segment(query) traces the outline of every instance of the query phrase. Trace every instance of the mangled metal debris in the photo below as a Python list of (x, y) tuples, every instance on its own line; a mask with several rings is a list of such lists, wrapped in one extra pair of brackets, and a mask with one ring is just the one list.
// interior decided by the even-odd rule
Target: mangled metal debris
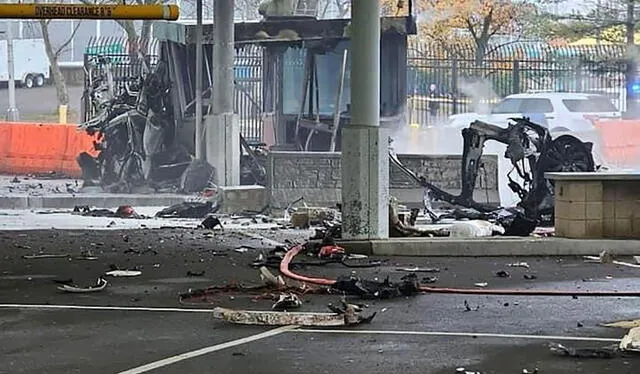
[(640, 328), (636, 327), (630, 330), (622, 339), (619, 346), (620, 350), (627, 352), (631, 352), (640, 353)]
[(22, 258), (25, 259), (51, 259), (62, 258), (66, 258), (72, 256), (69, 254), (47, 254), (43, 253), (41, 254), (27, 255), (23, 255)]
[(216, 213), (219, 208), (217, 201), (206, 201), (202, 202), (196, 201), (189, 201), (170, 206), (156, 213), (155, 217), (164, 218), (204, 218), (211, 214)]
[(86, 293), (97, 292), (101, 291), (105, 289), (108, 283), (106, 279), (99, 277), (95, 285), (86, 286), (82, 287), (74, 284), (63, 284), (57, 287), (57, 289), (65, 292), (74, 293)]
[[(371, 322), (377, 313), (366, 316), (361, 315), (362, 309), (360, 306), (347, 303), (343, 298), (339, 306), (329, 304), (329, 308), (333, 313), (301, 312), (275, 311), (258, 311), (238, 310), (216, 307), (213, 312), (214, 317), (229, 322), (238, 324), (280, 326), (292, 325), (303, 326), (328, 327), (333, 326), (348, 326)], [(287, 299), (292, 300), (295, 305), (299, 305), (299, 300), (286, 295), (279, 300)]]
[(214, 318), (237, 324), (254, 325), (279, 326), (295, 325), (300, 326), (322, 326), (326, 327), (333, 326), (345, 326), (345, 316), (335, 313), (293, 312), (259, 311), (237, 310), (222, 308), (215, 308), (213, 312)]
[(280, 294), (278, 299), (274, 305), (272, 306), (272, 310), (283, 311), (300, 308), (302, 306), (302, 302), (296, 294), (292, 293), (285, 294)]
[(388, 277), (382, 282), (371, 280), (361, 279), (352, 275), (348, 276), (342, 276), (337, 278), (335, 283), (331, 287), (331, 289), (349, 295), (359, 296), (364, 299), (386, 299), (399, 297), (416, 295), (419, 291), (419, 282), (416, 274), (412, 273), (401, 278), (401, 282), (397, 283), (392, 283)]
[(106, 272), (105, 275), (113, 277), (134, 277), (139, 276), (143, 273), (142, 272), (138, 270), (113, 270)]
[(613, 345), (599, 348), (577, 348), (567, 347), (561, 344), (555, 343), (550, 343), (549, 348), (551, 352), (557, 355), (564, 356), (579, 358), (603, 358), (607, 359), (616, 357), (619, 353), (619, 349), (617, 345)]
[(186, 192), (198, 192), (215, 183), (215, 169), (205, 161), (193, 159), (185, 147), (177, 141), (172, 99), (172, 85), (167, 64), (161, 60), (152, 72), (145, 63), (141, 76), (130, 78), (124, 89), (116, 92), (113, 78), (112, 61), (99, 56), (93, 63), (101, 70), (100, 78), (93, 81), (87, 97), (98, 113), (95, 117), (79, 126), (90, 135), (97, 135), (97, 140), (94, 144), (94, 149), (100, 153), (95, 157), (85, 152), (80, 154), (77, 159), (82, 170), (85, 186), (100, 186), (105, 190), (111, 192), (155, 191), (162, 190)]
[[(462, 130), (464, 144), (462, 166), (462, 192), (458, 197), (448, 193), (415, 174), (401, 163), (393, 152), (389, 154), (391, 163), (406, 175), (424, 187), (431, 198), (459, 206), (466, 207), (488, 215), (484, 219), (493, 220), (505, 228), (504, 236), (528, 236), (540, 222), (551, 223), (554, 209), (554, 196), (553, 185), (543, 177), (545, 172), (591, 172), (596, 170), (592, 154), (592, 143), (585, 143), (570, 135), (563, 135), (555, 139), (551, 137), (548, 129), (532, 122), (527, 118), (514, 118), (506, 129), (479, 121), (472, 122), (470, 127)], [(525, 181), (522, 186), (509, 176), (509, 187), (522, 199), (516, 208), (502, 209), (493, 205), (474, 202), (473, 195), (480, 166), (484, 143), (489, 140), (495, 140), (508, 146), (504, 156), (510, 160), (514, 170)]]
[(124, 205), (120, 206), (114, 211), (107, 209), (95, 209), (85, 205), (83, 206), (75, 206), (73, 210), (73, 214), (79, 214), (83, 216), (94, 217), (124, 218), (139, 219), (146, 218), (135, 211), (132, 207), (128, 205)]

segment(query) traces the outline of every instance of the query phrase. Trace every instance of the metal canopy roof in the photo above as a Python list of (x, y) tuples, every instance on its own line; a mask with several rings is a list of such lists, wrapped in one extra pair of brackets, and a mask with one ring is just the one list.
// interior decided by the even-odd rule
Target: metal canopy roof
[[(318, 20), (313, 18), (299, 17), (284, 17), (255, 22), (247, 22), (235, 23), (235, 44), (290, 43), (295, 43), (303, 41), (339, 39), (349, 39), (349, 33), (350, 19), (328, 19)], [(171, 41), (182, 44), (195, 44), (195, 34), (196, 26), (194, 21), (180, 21), (176, 22), (154, 22), (154, 36), (161, 41)], [(401, 35), (415, 35), (417, 31), (415, 19), (409, 15), (402, 17), (381, 17), (381, 31), (382, 35), (393, 33)], [(209, 44), (213, 43), (213, 22), (203, 23), (203, 44)]]

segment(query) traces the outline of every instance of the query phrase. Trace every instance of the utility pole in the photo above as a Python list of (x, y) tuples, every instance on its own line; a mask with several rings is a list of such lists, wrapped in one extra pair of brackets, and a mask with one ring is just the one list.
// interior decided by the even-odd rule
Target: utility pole
[(7, 115), (6, 117), (7, 121), (19, 121), (19, 112), (16, 106), (15, 97), (14, 62), (13, 39), (13, 22), (7, 19), (6, 24), (6, 31), (7, 53), (8, 84), (9, 106), (7, 110)]
[(196, 0), (196, 14), (196, 66), (195, 77), (196, 81), (195, 86), (195, 130), (195, 154), (196, 158), (201, 160), (205, 159), (205, 151), (206, 147), (205, 138), (202, 120), (203, 120), (202, 107), (202, 92), (203, 70), (203, 50), (202, 11), (202, 0)]
[(238, 186), (240, 182), (240, 134), (239, 127), (234, 114), (234, 60), (235, 56), (234, 41), (234, 0), (214, 0), (214, 15), (212, 67), (212, 113), (206, 117), (206, 160), (216, 169), (218, 186)]
[(634, 90), (637, 77), (637, 64), (635, 60), (637, 53), (637, 49), (635, 43), (635, 28), (636, 24), (635, 13), (635, 0), (626, 0), (626, 23), (625, 21), (626, 35), (625, 35), (628, 60), (627, 58), (626, 81), (626, 111), (625, 116), (628, 118), (636, 118), (639, 113), (638, 108), (640, 106), (638, 102), (638, 92), (634, 92)]

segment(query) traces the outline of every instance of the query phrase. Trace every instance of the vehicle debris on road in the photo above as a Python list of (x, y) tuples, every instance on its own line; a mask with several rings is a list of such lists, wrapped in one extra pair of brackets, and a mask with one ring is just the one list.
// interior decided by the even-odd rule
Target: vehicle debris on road
[(148, 218), (141, 215), (136, 212), (131, 206), (127, 205), (123, 205), (118, 207), (115, 212), (108, 209), (94, 209), (88, 206), (84, 205), (85, 206), (75, 206), (72, 213), (79, 214), (84, 216), (97, 217), (122, 218), (139, 219)]
[(216, 201), (189, 201), (173, 205), (159, 211), (155, 216), (159, 218), (205, 218), (210, 214), (217, 213), (219, 206), (216, 199)]
[(507, 265), (510, 267), (517, 267), (530, 269), (530, 265), (526, 262), (514, 262), (516, 263), (511, 263)]
[(409, 296), (416, 295), (419, 291), (419, 283), (416, 274), (410, 274), (401, 278), (401, 282), (395, 284), (390, 281), (388, 276), (383, 282), (371, 280), (361, 279), (352, 275), (338, 277), (336, 281), (331, 287), (331, 289), (350, 295), (358, 296), (365, 299), (386, 299), (404, 296)]
[(105, 275), (115, 277), (132, 277), (139, 276), (143, 273), (142, 272), (138, 270), (113, 270), (106, 272)]
[(292, 293), (288, 293), (284, 294), (280, 294), (278, 299), (274, 305), (273, 303), (272, 310), (281, 311), (285, 311), (293, 309), (297, 309), (302, 306), (302, 302), (296, 294)]
[(621, 340), (619, 348), (625, 352), (631, 352), (640, 353), (640, 327), (635, 327), (631, 329)]
[(68, 284), (63, 284), (57, 287), (57, 289), (65, 292), (74, 293), (86, 293), (97, 292), (101, 291), (105, 289), (108, 283), (106, 279), (99, 277), (95, 285), (93, 285), (82, 287), (71, 283), (71, 279)]
[(238, 310), (216, 307), (213, 312), (215, 318), (238, 324), (279, 326), (284, 326), (288, 325), (324, 327), (331, 326), (349, 326), (370, 323), (377, 313), (374, 313), (365, 317), (361, 315), (362, 308), (356, 305), (347, 303), (343, 298), (339, 307), (332, 304), (328, 306), (333, 313), (303, 312), (273, 311), (258, 311)]
[(563, 356), (575, 357), (576, 358), (603, 358), (607, 359), (616, 357), (619, 353), (619, 349), (618, 345), (614, 345), (598, 348), (575, 348), (567, 347), (561, 344), (555, 343), (550, 343), (549, 347), (552, 353)]
[(336, 313), (295, 312), (263, 311), (236, 310), (218, 307), (213, 310), (214, 318), (237, 324), (254, 325), (281, 326), (295, 325), (300, 326), (342, 326), (346, 325), (344, 316)]
[(432, 273), (436, 273), (440, 272), (440, 268), (423, 268), (419, 267), (415, 266), (417, 267), (407, 268), (397, 268), (396, 271), (407, 272), (414, 272), (421, 273), (419, 272)]

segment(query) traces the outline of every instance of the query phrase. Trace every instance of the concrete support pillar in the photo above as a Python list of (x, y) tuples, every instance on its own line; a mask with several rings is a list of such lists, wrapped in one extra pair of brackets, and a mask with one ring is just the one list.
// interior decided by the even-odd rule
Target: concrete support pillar
[(372, 239), (388, 237), (389, 164), (388, 157), (388, 133), (379, 127), (380, 108), (380, 6), (378, 1), (366, 0), (352, 0), (351, 38), (351, 123), (342, 129), (342, 152), (341, 159), (343, 216), (342, 234), (344, 239)]
[(213, 88), (212, 97), (212, 114), (205, 119), (206, 160), (217, 169), (217, 181), (220, 186), (234, 186), (240, 184), (240, 157), (239, 126), (234, 114), (234, 59), (235, 55), (234, 44), (234, 0), (214, 0), (214, 35), (212, 73)]
[(195, 157), (201, 160), (205, 159), (205, 152), (206, 146), (203, 129), (202, 94), (203, 72), (203, 43), (202, 16), (203, 0), (196, 0), (196, 17), (197, 21), (196, 26), (196, 48), (195, 95)]

